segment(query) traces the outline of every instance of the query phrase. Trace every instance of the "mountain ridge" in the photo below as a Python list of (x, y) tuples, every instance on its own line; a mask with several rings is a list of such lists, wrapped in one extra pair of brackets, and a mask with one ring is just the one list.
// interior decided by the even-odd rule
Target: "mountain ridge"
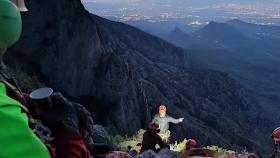
[[(279, 47), (280, 38), (278, 38), (278, 33), (280, 30), (280, 26), (270, 26), (247, 23), (237, 19), (235, 19), (224, 23), (238, 30), (243, 33), (234, 39), (241, 42), (225, 42), (221, 40), (219, 42), (215, 43), (217, 36), (209, 28), (208, 32), (211, 40), (208, 41), (202, 38), (200, 43), (194, 42), (192, 46), (187, 41), (183, 47), (191, 51), (191, 55), (198, 59), (201, 63), (205, 67), (215, 70), (226, 72), (232, 77), (244, 86), (251, 91), (251, 93), (262, 106), (272, 119), (278, 123), (279, 117), (275, 111), (278, 111), (279, 95), (280, 90), (279, 75), (280, 70), (279, 67), (280, 60)], [(217, 24), (215, 30), (219, 30), (219, 34), (227, 35), (229, 32), (224, 30)], [(178, 46), (182, 44), (177, 41), (172, 41), (172, 43)], [(192, 41), (198, 40), (195, 36)]]
[(168, 41), (172, 43), (176, 42), (177, 44), (177, 46), (182, 47), (186, 46), (189, 42), (190, 44), (192, 39), (191, 36), (181, 30), (180, 28), (176, 27), (175, 28), (172, 32), (171, 32), (167, 34), (162, 36), (163, 39), (167, 39)]
[(246, 42), (247, 38), (246, 37), (242, 32), (228, 24), (224, 23), (220, 23), (214, 22), (212, 21), (201, 29), (193, 33), (193, 36), (200, 37), (198, 38), (203, 38), (209, 41), (213, 41), (216, 43), (224, 43), (227, 47), (230, 43), (232, 45)]
[[(156, 37), (150, 35), (133, 27), (120, 23), (110, 21), (88, 13), (84, 8), (79, 0), (62, 0), (58, 2), (54, 0), (27, 1), (30, 12), (23, 13), (24, 28), (23, 35), (18, 43), (13, 47), (9, 49), (6, 62), (11, 66), (16, 65), (29, 74), (35, 74), (48, 85), (74, 99), (85, 104), (92, 113), (97, 123), (101, 123), (114, 134), (132, 134), (141, 128), (146, 127), (155, 113), (158, 105), (162, 103), (167, 105), (169, 114), (175, 117), (184, 116), (187, 121), (180, 125), (171, 127), (174, 139), (182, 139), (186, 137), (194, 137), (204, 144), (216, 144), (231, 148), (240, 149), (245, 145), (251, 150), (257, 150), (264, 153), (270, 144), (261, 135), (267, 134), (269, 130), (269, 121), (259, 108), (254, 102), (243, 87), (231, 78), (228, 74), (203, 68), (196, 68), (196, 61), (189, 56), (188, 52)], [(262, 124), (263, 129), (256, 128)], [(256, 136), (260, 140), (254, 140)]]

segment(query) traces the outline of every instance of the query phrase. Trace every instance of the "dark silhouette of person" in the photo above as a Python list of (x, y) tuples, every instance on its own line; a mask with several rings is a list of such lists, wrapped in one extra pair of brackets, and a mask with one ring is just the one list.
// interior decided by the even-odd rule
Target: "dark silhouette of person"
[[(149, 125), (148, 129), (143, 135), (142, 147), (140, 153), (141, 153), (147, 150), (154, 150), (152, 151), (157, 152), (164, 148), (170, 148), (169, 145), (164, 142), (158, 134), (160, 131), (159, 126), (158, 124), (153, 122)], [(156, 147), (158, 144), (159, 148)]]

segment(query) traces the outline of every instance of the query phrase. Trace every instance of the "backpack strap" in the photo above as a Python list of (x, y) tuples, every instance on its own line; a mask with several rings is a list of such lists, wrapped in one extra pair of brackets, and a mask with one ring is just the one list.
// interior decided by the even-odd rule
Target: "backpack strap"
[(22, 112), (26, 113), (27, 114), (29, 119), (29, 123), (30, 127), (34, 127), (34, 124), (36, 124), (36, 121), (32, 116), (27, 107), (27, 102), (23, 94), (19, 89), (20, 88), (17, 88), (8, 82), (4, 80), (0, 80), (0, 82), (4, 84), (6, 87), (7, 88), (13, 90), (14, 92), (19, 94), (21, 98), (20, 99), (21, 101), (18, 100), (14, 98), (11, 99), (14, 99), (20, 102), (22, 104), (20, 104)]
[[(19, 102), (23, 103), (21, 105), (23, 111), (27, 113), (29, 113), (29, 111), (27, 107), (27, 103), (24, 97), (23, 98), (23, 93), (17, 88), (8, 82), (4, 80), (1, 80), (0, 82), (2, 82), (6, 87), (7, 88), (12, 90), (16, 93), (20, 93), (19, 94), (21, 97), (21, 101)], [(15, 99), (14, 97), (13, 99)]]

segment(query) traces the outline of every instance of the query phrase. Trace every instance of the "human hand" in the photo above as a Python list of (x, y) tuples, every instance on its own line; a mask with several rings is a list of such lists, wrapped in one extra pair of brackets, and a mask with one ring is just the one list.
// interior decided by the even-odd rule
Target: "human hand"
[(179, 118), (179, 122), (183, 122), (184, 118)]

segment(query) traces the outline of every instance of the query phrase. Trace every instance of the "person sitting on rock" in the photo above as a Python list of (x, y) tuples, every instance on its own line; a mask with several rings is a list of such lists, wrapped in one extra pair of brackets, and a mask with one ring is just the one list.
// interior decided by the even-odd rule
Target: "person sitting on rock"
[(271, 137), (274, 142), (274, 144), (275, 144), (273, 153), (270, 157), (274, 158), (279, 157), (280, 157), (280, 127), (279, 127), (275, 129), (272, 134)]
[[(20, 10), (27, 11), (23, 0), (12, 1), (8, 0), (0, 0), (0, 126), (0, 150), (0, 157), (3, 158), (80, 158), (88, 158), (92, 157), (88, 153), (85, 138), (87, 135), (88, 129), (91, 129), (91, 118), (88, 118), (89, 114), (83, 107), (77, 104), (71, 103), (60, 94), (58, 93), (51, 94), (50, 99), (54, 108), (50, 111), (46, 111), (43, 109), (37, 109), (36, 106), (32, 106), (32, 103), (28, 104), (28, 101), (32, 101), (29, 96), (22, 93), (14, 78), (10, 75), (9, 71), (3, 62), (3, 57), (6, 49), (14, 44), (20, 37), (22, 29), (22, 24)], [(49, 126), (53, 133), (54, 138), (51, 149), (44, 142), (33, 130), (37, 123), (33, 116), (37, 116), (45, 124)], [(39, 107), (48, 107), (43, 105)]]
[(15, 4), (8, 0), (0, 0), (0, 126), (0, 141), (1, 139), (0, 148), (0, 157), (3, 158), (29, 157), (32, 158), (50, 158), (50, 154), (47, 148), (39, 138), (32, 131), (29, 126), (29, 117), (28, 109), (21, 103), (17, 100), (9, 96), (9, 87), (13, 87), (13, 89), (17, 90), (14, 80), (9, 74), (7, 69), (3, 62), (3, 57), (5, 52), (7, 48), (15, 43), (19, 39), (21, 32), (22, 27), (21, 16), (19, 10)]
[(65, 157), (70, 158), (91, 158), (90, 153), (88, 149), (88, 145), (89, 139), (93, 129), (93, 121), (89, 112), (80, 104), (71, 102), (58, 92), (53, 93), (51, 88), (41, 88), (34, 91), (30, 94), (30, 99), (28, 99), (29, 105), (32, 105), (30, 112), (32, 113), (33, 118), (41, 120), (43, 124), (47, 125), (51, 129), (52, 135), (54, 139), (51, 143), (55, 150), (55, 158), (61, 158)]
[(186, 149), (184, 150), (190, 150), (196, 147), (197, 145), (197, 141), (193, 139), (188, 139), (186, 145)]
[[(154, 150), (152, 151), (157, 152), (164, 148), (170, 148), (161, 138), (158, 134), (160, 132), (159, 125), (156, 123), (152, 122), (149, 126), (148, 129), (143, 135), (142, 147), (140, 153), (141, 153), (147, 150)], [(158, 146), (159, 148), (156, 147)]]
[(169, 123), (172, 123), (177, 124), (183, 122), (184, 118), (175, 119), (166, 114), (167, 109), (165, 105), (160, 105), (159, 108), (159, 113), (155, 115), (152, 122), (154, 122), (158, 124), (159, 124), (160, 130), (159, 134), (164, 141), (167, 142), (168, 142), (169, 138), (171, 134), (171, 132), (169, 130)]

